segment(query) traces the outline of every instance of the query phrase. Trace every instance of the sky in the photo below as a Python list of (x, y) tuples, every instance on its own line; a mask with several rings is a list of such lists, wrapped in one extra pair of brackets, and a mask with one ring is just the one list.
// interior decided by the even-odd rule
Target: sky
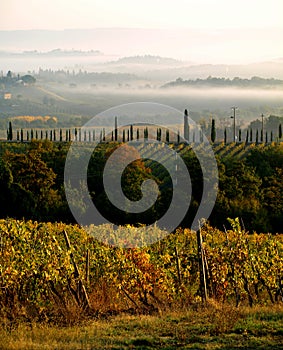
[(225, 28), (254, 27), (258, 28), (283, 27), (283, 0), (277, 0), (172, 0), (75, 0), (2, 0), (0, 6), (0, 30), (43, 29), (95, 28), (100, 27), (147, 28), (204, 28), (208, 29)]
[[(213, 62), (250, 62), (283, 57), (283, 0), (146, 0), (19, 0), (0, 0), (0, 31), (42, 29), (55, 30), (105, 28), (144, 28), (172, 30), (176, 34), (167, 34), (160, 37), (149, 34), (138, 41), (127, 37), (119, 38), (119, 47), (115, 47), (115, 40), (109, 40), (108, 47), (104, 39), (88, 42), (83, 47), (73, 46), (69, 48), (106, 50), (106, 54), (116, 53), (121, 55), (150, 54), (157, 54), (184, 59), (191, 59), (209, 63), (209, 58)], [(197, 35), (180, 35), (181, 29), (197, 31)], [(23, 47), (16, 43), (20, 49), (38, 49), (35, 47)], [(45, 47), (52, 50), (53, 41)]]

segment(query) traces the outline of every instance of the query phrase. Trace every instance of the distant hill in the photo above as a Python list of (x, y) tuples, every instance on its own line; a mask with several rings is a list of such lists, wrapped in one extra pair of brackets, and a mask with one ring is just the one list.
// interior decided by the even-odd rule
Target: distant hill
[(164, 84), (161, 88), (189, 87), (229, 87), (252, 88), (258, 88), (262, 87), (266, 88), (270, 87), (271, 88), (283, 88), (283, 80), (276, 79), (272, 78), (266, 79), (259, 77), (253, 77), (250, 79), (242, 79), (238, 77), (234, 77), (233, 79), (225, 78), (219, 78), (210, 76), (206, 79), (184, 80), (182, 78), (178, 78), (174, 81)]
[(108, 63), (111, 64), (135, 64), (156, 65), (170, 65), (174, 66), (178, 65), (182, 65), (184, 64), (182, 61), (171, 58), (158, 56), (150, 55), (136, 55), (138, 56), (123, 57), (115, 61), (112, 61)]

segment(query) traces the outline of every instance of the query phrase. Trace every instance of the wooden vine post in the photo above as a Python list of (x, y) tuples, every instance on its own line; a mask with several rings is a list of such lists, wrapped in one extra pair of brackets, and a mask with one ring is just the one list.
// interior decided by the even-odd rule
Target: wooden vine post
[[(77, 290), (76, 290), (69, 284), (70, 291), (71, 291), (78, 305), (84, 309), (85, 311), (86, 309), (90, 310), (91, 308), (87, 292), (80, 275), (78, 267), (74, 259), (74, 256), (72, 252), (70, 252), (70, 256), (72, 263), (74, 267), (74, 275), (78, 282)], [(64, 230), (63, 232), (67, 247), (68, 250), (71, 250), (71, 246), (67, 232)]]
[(207, 286), (206, 275), (206, 270), (204, 253), (203, 248), (203, 243), (202, 238), (201, 231), (200, 228), (197, 232), (197, 236), (198, 256), (199, 269), (200, 277), (200, 291), (201, 297), (203, 302), (207, 300), (208, 298)]

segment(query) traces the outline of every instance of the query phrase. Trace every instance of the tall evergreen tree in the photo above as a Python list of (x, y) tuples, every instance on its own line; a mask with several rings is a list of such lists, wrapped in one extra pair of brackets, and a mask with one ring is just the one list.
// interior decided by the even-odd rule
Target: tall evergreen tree
[(212, 119), (211, 132), (211, 142), (214, 143), (216, 138), (216, 134), (215, 123), (215, 119)]
[(169, 143), (170, 141), (170, 134), (168, 128), (166, 131), (166, 142)]
[(133, 141), (134, 135), (133, 129), (133, 125), (131, 123), (130, 130), (130, 140)]
[(7, 139), (11, 141), (13, 140), (13, 133), (12, 124), (10, 120), (9, 123), (7, 135)]
[(115, 140), (117, 143), (118, 139), (118, 121), (116, 116), (115, 118)]

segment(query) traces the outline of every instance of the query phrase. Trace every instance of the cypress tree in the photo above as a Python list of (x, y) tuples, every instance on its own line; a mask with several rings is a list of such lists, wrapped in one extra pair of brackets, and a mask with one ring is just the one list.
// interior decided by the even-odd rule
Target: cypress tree
[(170, 141), (170, 134), (168, 128), (166, 131), (166, 142), (169, 143)]
[(133, 136), (134, 138), (133, 133), (133, 126), (131, 123), (130, 130), (130, 140), (133, 141)]
[(7, 140), (8, 140), (12, 141), (13, 139), (13, 135), (12, 124), (10, 120), (9, 123), (7, 134)]
[(115, 140), (117, 143), (118, 139), (118, 121), (116, 116), (115, 118)]
[(215, 119), (212, 119), (211, 134), (211, 142), (214, 143), (216, 138), (216, 134), (215, 123)]
[(227, 142), (227, 131), (225, 127), (224, 132), (224, 144), (228, 143)]
[(278, 137), (279, 135), (279, 140), (281, 140), (282, 136), (282, 126), (280, 122), (279, 126), (279, 130)]

